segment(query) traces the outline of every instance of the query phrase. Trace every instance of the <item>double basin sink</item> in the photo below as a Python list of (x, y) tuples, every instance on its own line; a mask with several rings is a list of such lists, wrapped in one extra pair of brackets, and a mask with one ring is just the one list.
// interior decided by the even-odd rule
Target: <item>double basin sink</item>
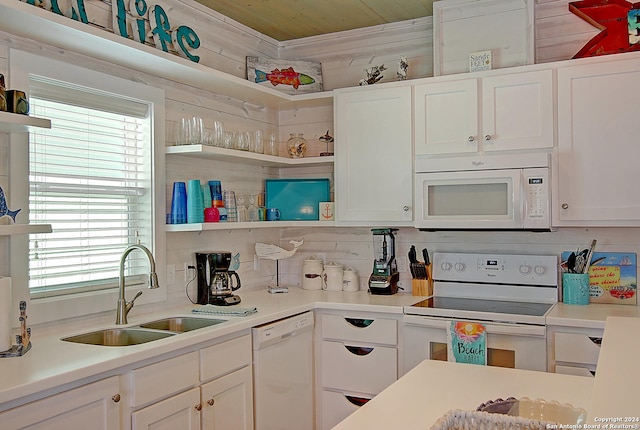
[(208, 327), (225, 322), (226, 320), (191, 317), (170, 317), (130, 327), (124, 327), (110, 328), (62, 338), (63, 341), (93, 345), (108, 346), (126, 346), (137, 345), (173, 336), (177, 334)]

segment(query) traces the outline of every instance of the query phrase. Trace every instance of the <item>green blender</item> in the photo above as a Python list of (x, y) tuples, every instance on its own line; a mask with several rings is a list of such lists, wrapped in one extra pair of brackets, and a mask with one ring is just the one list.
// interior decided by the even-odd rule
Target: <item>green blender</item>
[(373, 237), (374, 260), (373, 267), (373, 271), (370, 276), (368, 284), (370, 293), (380, 295), (391, 295), (397, 293), (399, 276), (395, 254), (395, 234), (399, 229), (385, 228), (380, 229), (372, 229)]

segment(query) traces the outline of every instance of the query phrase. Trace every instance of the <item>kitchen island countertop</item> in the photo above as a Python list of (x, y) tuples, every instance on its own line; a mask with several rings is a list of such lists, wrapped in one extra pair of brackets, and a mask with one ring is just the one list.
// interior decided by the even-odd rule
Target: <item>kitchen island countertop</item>
[(586, 409), (589, 405), (591, 392), (594, 384), (593, 379), (584, 377), (505, 368), (429, 360), (425, 360), (365, 405), (336, 426), (333, 430), (383, 430), (392, 429), (415, 430), (427, 430), (442, 416), (452, 409), (474, 410), (481, 404), (489, 400), (505, 399), (511, 396), (518, 398), (525, 397), (536, 399), (554, 400)]

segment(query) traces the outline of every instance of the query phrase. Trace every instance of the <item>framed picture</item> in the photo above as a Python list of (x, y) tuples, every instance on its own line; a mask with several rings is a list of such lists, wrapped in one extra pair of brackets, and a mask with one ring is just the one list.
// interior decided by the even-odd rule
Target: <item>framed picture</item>
[(271, 87), (290, 95), (313, 93), (323, 91), (322, 70), (321, 63), (303, 61), (279, 60), (261, 57), (247, 57), (247, 79), (260, 85)]

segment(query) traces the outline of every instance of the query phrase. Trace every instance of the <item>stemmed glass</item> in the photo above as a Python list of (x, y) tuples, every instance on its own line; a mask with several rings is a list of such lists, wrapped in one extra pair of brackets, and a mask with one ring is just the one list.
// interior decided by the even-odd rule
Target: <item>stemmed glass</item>
[(249, 202), (250, 204), (248, 210), (249, 221), (259, 221), (259, 218), (258, 209), (256, 205), (257, 199), (257, 194), (251, 194), (249, 198)]

